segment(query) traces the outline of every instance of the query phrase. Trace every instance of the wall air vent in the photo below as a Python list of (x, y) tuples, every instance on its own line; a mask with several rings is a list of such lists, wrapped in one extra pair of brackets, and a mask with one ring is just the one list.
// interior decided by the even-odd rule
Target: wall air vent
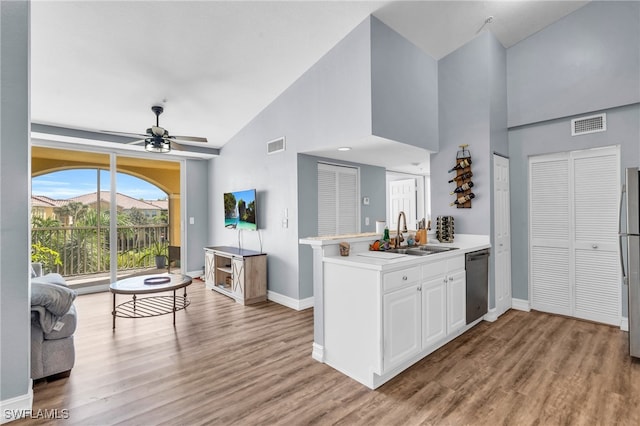
[(267, 154), (271, 155), (280, 152), (285, 151), (286, 147), (285, 141), (285, 137), (282, 137), (277, 139), (267, 142)]
[(572, 136), (574, 136), (592, 133), (606, 131), (606, 113), (585, 117), (575, 119), (571, 120), (571, 132)]

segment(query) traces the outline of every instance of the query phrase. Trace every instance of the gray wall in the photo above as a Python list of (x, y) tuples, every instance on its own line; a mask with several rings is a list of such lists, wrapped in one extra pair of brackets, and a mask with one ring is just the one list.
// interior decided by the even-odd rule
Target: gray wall
[(638, 70), (640, 51), (638, 44), (640, 37), (640, 1), (596, 1), (585, 6), (525, 40), (508, 49), (509, 123), (510, 127), (629, 104), (640, 101), (640, 74)]
[[(622, 169), (640, 164), (640, 84), (640, 2), (592, 2), (520, 43), (507, 50), (509, 122), (509, 138), (512, 230), (512, 293), (514, 298), (528, 300), (528, 156), (615, 145), (621, 146)], [(607, 112), (607, 131), (574, 137), (570, 135), (570, 119), (598, 112)], [(627, 310), (626, 295), (623, 290), (623, 315)]]
[(0, 201), (0, 402), (13, 398), (28, 397), (30, 380), (30, 320), (29, 283), (30, 235), (29, 231), (30, 157), (29, 124), (29, 4), (24, 1), (14, 2), (0, 1)]
[(419, 147), (435, 152), (438, 148), (438, 65), (436, 60), (431, 57), (374, 17), (371, 17), (371, 59), (372, 99), (372, 133), (377, 136)]
[[(607, 131), (571, 137), (570, 122), (573, 117), (568, 117), (513, 129), (509, 133), (510, 155), (512, 258), (512, 294), (514, 298), (529, 300), (528, 277), (528, 156), (616, 145), (619, 145), (621, 150), (621, 169), (640, 165), (640, 103), (607, 110)], [(623, 290), (623, 315), (627, 312), (626, 294)], [(624, 179), (621, 174), (621, 184)]]
[[(186, 169), (186, 213), (183, 219), (186, 241), (186, 264), (184, 270), (185, 272), (198, 271), (202, 271), (204, 266), (204, 256), (203, 247), (208, 245), (209, 218), (208, 209), (208, 161), (200, 160), (187, 160), (185, 165)], [(194, 224), (189, 223), (189, 217), (194, 217)]]
[[(491, 121), (490, 72), (490, 51), (492, 35), (488, 33), (483, 33), (467, 44), (440, 60), (438, 64), (440, 150), (431, 157), (431, 213), (434, 226), (437, 216), (443, 215), (455, 216), (455, 233), (490, 235), (491, 179), (490, 156)], [(475, 198), (470, 209), (460, 209), (448, 206), (455, 198), (449, 194), (453, 187), (448, 181), (454, 174), (447, 171), (455, 164), (456, 154), (460, 144), (468, 144), (473, 162), (472, 166)]]
[[(211, 214), (210, 245), (237, 244), (237, 232), (222, 228), (222, 193), (232, 190), (258, 188), (258, 218), (264, 251), (268, 254), (268, 289), (296, 300), (312, 297), (311, 269), (306, 259), (299, 259), (298, 238), (315, 234), (317, 208), (312, 212), (312, 195), (317, 185), (312, 182), (313, 178), (300, 171), (309, 172), (303, 165), (310, 159), (298, 158), (297, 153), (310, 153), (327, 145), (340, 145), (372, 135), (372, 128), (378, 129), (386, 137), (401, 139), (421, 147), (436, 147), (437, 123), (436, 103), (437, 91), (436, 70), (433, 60), (374, 18), (370, 16), (339, 43), (223, 147), (220, 157), (211, 161), (209, 177), (210, 181), (209, 208)], [(370, 226), (362, 225), (362, 231), (374, 230), (376, 218), (385, 217), (384, 174), (380, 168), (362, 167), (361, 172), (362, 194), (370, 197), (372, 204), (362, 208), (363, 218), (369, 216)], [(266, 142), (281, 136), (286, 136), (286, 152), (266, 155)], [(245, 233), (244, 248), (261, 249), (257, 234)], [(378, 108), (372, 113), (372, 96), (377, 98)], [(281, 225), (288, 210), (288, 228)], [(391, 90), (383, 89), (384, 84), (388, 84)]]
[[(210, 161), (209, 174), (209, 204), (210, 224), (208, 245), (237, 245), (237, 231), (224, 229), (223, 208), (223, 192), (252, 188), (258, 189), (257, 209), (263, 251), (268, 254), (268, 290), (299, 300), (312, 295), (312, 286), (299, 283), (298, 250), (299, 222), (307, 219), (299, 212), (305, 208), (298, 201), (298, 153), (324, 146), (329, 141), (337, 143), (359, 139), (371, 134), (370, 21), (367, 19), (347, 36), (224, 146), (219, 157)], [(281, 136), (286, 136), (286, 151), (271, 155), (266, 154), (266, 142)], [(248, 249), (261, 250), (257, 232), (243, 232), (243, 246)], [(282, 226), (285, 209), (288, 209), (288, 228)]]
[[(318, 235), (317, 223), (318, 219), (317, 164), (320, 162), (357, 167), (360, 171), (360, 181), (361, 197), (367, 196), (370, 200), (370, 204), (366, 206), (361, 204), (361, 232), (375, 232), (375, 219), (385, 218), (386, 209), (386, 169), (379, 167), (361, 164), (337, 161), (303, 154), (298, 154), (298, 185), (299, 217), (298, 232), (300, 238), (310, 237)], [(299, 245), (299, 267), (300, 297), (305, 298), (313, 296), (313, 280), (312, 249), (307, 245)], [(370, 225), (365, 225), (365, 217), (370, 217)]]
[[(490, 235), (493, 244), (494, 215), (493, 206), (493, 152), (508, 156), (506, 62), (506, 51), (494, 35), (486, 31), (459, 49), (442, 59), (438, 62), (440, 151), (432, 156), (431, 167), (431, 212), (434, 226), (439, 215), (450, 215), (455, 217), (455, 233)], [(455, 199), (450, 193), (455, 184), (447, 182), (455, 174), (446, 172), (455, 164), (456, 155), (460, 145), (466, 143), (471, 154), (475, 198), (470, 209), (459, 209), (448, 205)], [(492, 258), (489, 265), (489, 304), (492, 309), (495, 305), (495, 273)]]

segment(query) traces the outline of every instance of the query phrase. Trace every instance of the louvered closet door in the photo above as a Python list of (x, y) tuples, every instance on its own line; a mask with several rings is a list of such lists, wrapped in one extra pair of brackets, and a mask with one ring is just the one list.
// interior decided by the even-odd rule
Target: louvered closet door
[(581, 318), (619, 326), (621, 311), (620, 270), (618, 254), (618, 209), (620, 173), (618, 151), (615, 147), (599, 150), (593, 150), (577, 152), (573, 156), (575, 237), (574, 246), (575, 270), (575, 316)]
[(349, 234), (359, 232), (359, 181), (357, 168), (331, 165), (319, 162), (318, 167), (318, 235), (323, 236)]
[(530, 270), (531, 304), (533, 309), (572, 316), (614, 325), (620, 325), (621, 304), (621, 286), (617, 242), (617, 231), (620, 173), (619, 147), (605, 148), (534, 157), (530, 158)]
[(551, 156), (530, 158), (530, 268), (531, 308), (552, 313), (572, 315), (572, 302), (569, 269), (570, 250), (569, 245), (569, 168), (568, 157), (565, 153)]

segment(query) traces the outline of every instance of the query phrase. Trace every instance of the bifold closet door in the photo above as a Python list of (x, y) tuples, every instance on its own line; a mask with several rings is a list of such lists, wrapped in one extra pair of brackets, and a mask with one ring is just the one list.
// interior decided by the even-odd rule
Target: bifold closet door
[(618, 212), (620, 177), (619, 159), (617, 149), (606, 149), (575, 152), (572, 156), (573, 168), (573, 200), (575, 224), (574, 251), (575, 308), (574, 313), (576, 317), (620, 326), (621, 307), (620, 270), (618, 251)]
[(531, 298), (531, 308), (541, 311), (572, 316), (572, 291), (570, 287), (569, 266), (570, 261), (569, 232), (569, 168), (568, 155), (564, 153), (538, 157), (531, 157), (530, 162), (530, 274)]
[(620, 326), (621, 304), (621, 286), (617, 242), (617, 231), (620, 173), (619, 147), (603, 148), (540, 156), (530, 158), (530, 286), (531, 308), (541, 311), (560, 314)]

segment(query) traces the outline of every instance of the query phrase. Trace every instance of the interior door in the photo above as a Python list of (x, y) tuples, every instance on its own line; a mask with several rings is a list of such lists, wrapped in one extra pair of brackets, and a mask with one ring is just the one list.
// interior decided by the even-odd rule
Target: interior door
[(569, 199), (569, 166), (567, 153), (531, 157), (529, 170), (530, 194), (529, 216), (530, 232), (530, 302), (533, 309), (557, 314), (572, 315), (572, 289), (570, 285), (570, 270), (569, 266), (571, 254), (569, 244), (570, 240)]
[(600, 150), (590, 150), (577, 152), (572, 155), (573, 183), (573, 212), (575, 228), (574, 247), (575, 271), (575, 309), (574, 313), (576, 317), (619, 326), (621, 311), (620, 270), (618, 252), (618, 213), (620, 177), (618, 150), (614, 147)]
[(620, 326), (621, 301), (620, 269), (617, 244), (620, 171), (619, 147), (610, 147), (534, 157), (530, 159), (530, 279), (532, 308), (546, 312), (557, 313)]
[(400, 211), (404, 211), (408, 229), (415, 229), (416, 220), (416, 183), (415, 179), (403, 179), (390, 182), (389, 186), (390, 204), (390, 217), (387, 222), (391, 231), (397, 229), (398, 224), (397, 222)]
[(497, 316), (501, 315), (511, 308), (511, 263), (510, 230), (510, 196), (509, 173), (509, 159), (503, 157), (498, 155), (493, 156), (494, 164), (494, 240), (495, 246), (494, 250), (495, 292), (495, 307)]

